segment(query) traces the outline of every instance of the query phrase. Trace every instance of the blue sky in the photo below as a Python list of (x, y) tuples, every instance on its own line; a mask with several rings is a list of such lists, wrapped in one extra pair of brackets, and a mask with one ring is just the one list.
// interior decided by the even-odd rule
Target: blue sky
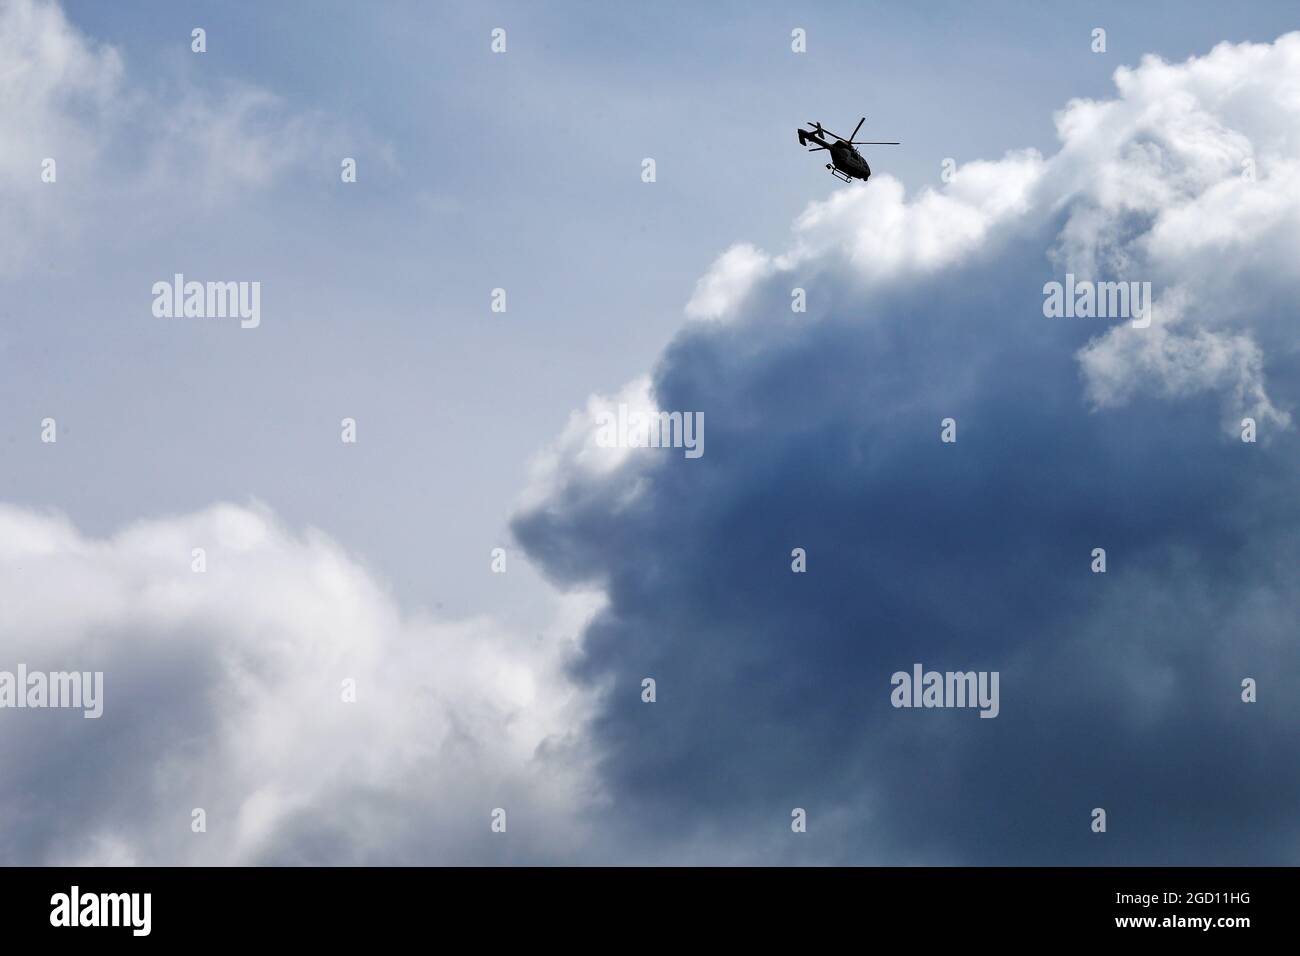
[[(4, 514), (31, 594), (86, 594), (67, 620), (34, 602), (0, 669), (23, 654), (97, 663), (137, 700), (105, 731), (59, 726), (71, 749), (99, 732), (134, 743), (127, 767), (170, 776), (145, 799), (121, 782), (124, 809), (70, 796), (89, 838), (62, 844), (51, 826), (3, 838), (26, 861), (212, 861), (214, 851), (157, 823), (209, 793), (239, 837), (227, 861), (509, 862), (526, 860), (1032, 863), (1295, 862), (1292, 703), (1282, 686), (1240, 703), (1242, 676), (1294, 680), (1295, 560), (1295, 216), (1283, 184), (1300, 151), (1292, 48), (1137, 74), (1118, 92), (1114, 73), (1152, 53), (1175, 65), (1225, 42), (1269, 44), (1297, 26), (1292, 4), (714, 4), (106, 4), (11, 1), (5, 58), (27, 86), (0, 105), (13, 150), (0, 348)], [(638, 454), (593, 467), (582, 411), (642, 379), (660, 407), (703, 411), (710, 445), (699, 462)], [(311, 727), (344, 719), (310, 695), (353, 659), (385, 697), (343, 736), (390, 741), (363, 776), (272, 757)], [(1067, 272), (1155, 282), (1161, 321), (1151, 335), (1042, 317), (1041, 284)], [(1004, 713), (993, 722), (891, 710), (887, 675), (914, 662), (1003, 671)], [(259, 329), (151, 316), (149, 287), (175, 274), (263, 283)], [(868, 153), (877, 176), (844, 188), (796, 146), (794, 128), (813, 119), (844, 133), (865, 113), (869, 137), (903, 141)], [(199, 540), (223, 541), (232, 558), (173, 605), (162, 542), (187, 566)], [(505, 849), (477, 830), (479, 815), (513, 797), (524, 821)], [(231, 728), (268, 743), (231, 773)], [(222, 703), (243, 679), (264, 690), (238, 719)], [(1107, 577), (1075, 573), (1100, 540), (1113, 556)], [(1258, 191), (1230, 191), (1244, 155), (1260, 162)], [(1086, 826), (1097, 804), (1125, 823), (1098, 841)], [(23, 739), (0, 737), (11, 755), (39, 746), (43, 733), (27, 714)], [(792, 845), (788, 809), (806, 805), (816, 826)], [(278, 710), (278, 667), (306, 671)], [(66, 772), (55, 759), (26, 782), (35, 793)], [(147, 738), (147, 714), (176, 721), (175, 737)], [(1100, 119), (1085, 105), (1056, 120), (1073, 99), (1118, 102)], [(1261, 421), (1257, 446), (1234, 437), (1242, 415)], [(636, 688), (653, 670), (662, 698), (647, 707)], [(958, 418), (957, 446), (936, 442), (943, 416)], [(806, 316), (789, 313), (791, 286), (810, 290)], [(793, 546), (809, 548), (809, 574), (789, 572)], [(358, 183), (339, 182), (341, 157), (358, 159)], [(357, 445), (339, 443), (343, 416), (358, 420)], [(38, 441), (45, 416), (59, 420), (57, 445)], [(508, 53), (489, 52), (492, 28), (507, 29)], [(509, 572), (491, 572), (491, 548), (507, 548)], [(30, 172), (57, 156), (57, 186)], [(190, 52), (192, 27), (207, 29), (207, 53)], [(807, 30), (808, 53), (790, 52), (792, 28)], [(508, 312), (489, 311), (494, 287), (507, 289)], [(657, 182), (640, 181), (642, 158), (657, 160)], [(408, 845), (388, 831), (428, 830)]]
[[(16, 500), (58, 505), (100, 531), (152, 509), (188, 509), (218, 498), (258, 495), (295, 523), (315, 522), (341, 492), (395, 503), (338, 516), (330, 531), (369, 557), (414, 600), (442, 599), (480, 610), (497, 596), (465, 556), (500, 538), (525, 461), (591, 391), (610, 391), (643, 370), (681, 325), (682, 307), (705, 266), (733, 241), (777, 245), (807, 201), (830, 194), (836, 183), (792, 148), (794, 126), (814, 118), (837, 130), (869, 114), (867, 130), (904, 143), (869, 155), (911, 190), (937, 183), (942, 159), (996, 158), (1010, 148), (1053, 149), (1051, 115), (1072, 97), (1107, 95), (1114, 67), (1152, 51), (1177, 60), (1226, 39), (1270, 40), (1290, 27), (1287, 5), (1253, 5), (1239, 12), (1204, 4), (1196, 17), (1176, 16), (1172, 5), (1110, 6), (1081, 13), (1066, 5), (929, 6), (924, 14), (906, 5), (666, 5), (614, 12), (599, 4), (453, 6), (420, 4), (215, 5), (194, 11), (166, 3), (68, 4), (68, 18), (89, 37), (122, 50), (127, 86), (155, 92), (161, 111), (183, 83), (204, 92), (247, 83), (281, 97), (286, 115), (319, 113), (362, 167), (356, 191), (337, 189), (333, 155), (314, 156), (255, 196), (231, 192), (199, 211), (143, 213), (157, 226), (148, 239), (236, 270), (274, 273), (279, 301), (292, 301), (301, 332), (259, 349), (263, 365), (227, 367), (208, 350), (171, 349), (143, 326), (167, 370), (152, 388), (69, 380), (66, 398), (114, 421), (114, 447), (93, 446), (102, 476), (93, 492), (74, 481), (48, 495), (50, 475), (20, 472)], [(129, 478), (149, 439), (133, 444), (130, 432), (167, 413), (154, 398), (186, 382), (209, 396), (204, 413), (224, 423), (284, 422), (250, 455), (231, 437), (239, 474), (214, 465), (149, 488)], [(306, 434), (317, 411), (298, 402), (313, 390), (364, 413), (370, 442), (390, 441), (374, 470), (321, 458)], [(94, 294), (125, 302), (143, 278), (173, 271), (127, 237), (95, 253)], [(110, 359), (139, 325), (88, 317), (69, 356), (83, 369), (91, 347), (106, 374), (151, 374)], [(217, 451), (214, 436), (178, 410), (166, 433), (197, 459)], [(434, 521), (451, 539), (429, 554), (407, 532)], [(83, 289), (61, 278), (57, 309), (86, 314)], [(510, 319), (495, 321), (485, 306), (494, 287), (510, 291)], [(149, 138), (148, 118), (114, 144), (123, 155)], [(189, 53), (188, 31), (201, 21), (209, 33), (209, 53)], [(508, 28), (509, 54), (486, 55), (490, 29)], [(796, 24), (809, 30), (809, 54), (791, 54), (788, 31)], [(1108, 54), (1092, 54), (1085, 39), (1096, 24), (1108, 29)], [(642, 157), (656, 157), (660, 181), (649, 188), (638, 179)], [(359, 470), (304, 484), (292, 471)], [(282, 369), (303, 351), (316, 357), (291, 378)], [(441, 596), (427, 591), (429, 577), (450, 583)], [(459, 501), (451, 516), (439, 499)]]

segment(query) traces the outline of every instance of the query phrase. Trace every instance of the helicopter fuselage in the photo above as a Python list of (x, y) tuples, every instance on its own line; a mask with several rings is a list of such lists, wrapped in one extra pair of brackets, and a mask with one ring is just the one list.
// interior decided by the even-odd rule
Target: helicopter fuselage
[(830, 149), (832, 163), (838, 169), (850, 177), (867, 181), (871, 174), (871, 170), (867, 162), (853, 146), (842, 142), (836, 142)]
[(849, 178), (867, 181), (871, 175), (870, 165), (853, 146), (839, 139), (831, 140), (824, 139), (815, 133), (801, 133), (801, 142), (812, 141), (828, 150), (833, 167)]

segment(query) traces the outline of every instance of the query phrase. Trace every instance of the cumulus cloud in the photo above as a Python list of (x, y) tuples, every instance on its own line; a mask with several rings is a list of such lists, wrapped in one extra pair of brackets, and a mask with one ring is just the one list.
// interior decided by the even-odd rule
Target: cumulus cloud
[[(1300, 370), (1294, 340), (1300, 223), (1293, 173), (1300, 158), (1300, 33), (1266, 44), (1227, 44), (1179, 65), (1151, 57), (1117, 73), (1115, 99), (1070, 102), (1057, 118), (1061, 147), (1047, 158), (1029, 150), (959, 168), (954, 182), (910, 197), (888, 176), (839, 190), (801, 215), (783, 252), (737, 245), (701, 280), (687, 310), (693, 319), (655, 365), (648, 395), (659, 407), (702, 410), (709, 424), (709, 452), (698, 462), (640, 452), (605, 470), (560, 464), (549, 495), (517, 516), (515, 534), (560, 587), (601, 586), (609, 602), (591, 623), (573, 676), (604, 695), (594, 728), (601, 778), (620, 812), (602, 823), (644, 858), (678, 862), (796, 861), (886, 863), (1295, 863), (1300, 832), (1291, 809), (1300, 797), (1293, 629), (1300, 602), (1292, 571), (1300, 557), (1300, 512), (1292, 488), (1298, 461), (1290, 421)], [(938, 670), (1000, 670), (1001, 716), (891, 708), (889, 676), (919, 661)], [(1043, 317), (1043, 284), (1069, 272), (1091, 281), (1151, 281), (1156, 305), (1150, 328), (1112, 320)], [(1275, 691), (1252, 705), (1239, 699), (1246, 676)], [(1242, 415), (1260, 420), (1260, 443), (1237, 440)], [(808, 809), (808, 834), (790, 834), (791, 808)], [(1090, 811), (1108, 808), (1110, 832), (1090, 833)], [(658, 703), (640, 702), (642, 677), (657, 678)], [(806, 288), (808, 313), (791, 313), (791, 288)], [(940, 419), (956, 418), (957, 443), (940, 442)], [(807, 549), (807, 573), (791, 573), (791, 549)], [(1095, 547), (1108, 550), (1107, 573), (1090, 572)], [(559, 448), (584, 447), (573, 423)]]
[[(195, 514), (139, 522), (106, 539), (89, 539), (60, 516), (0, 506), (0, 603), (5, 609), (4, 670), (103, 671), (103, 717), (87, 721), (78, 710), (6, 710), (0, 723), (2, 851), (6, 861), (37, 864), (484, 863), (548, 859), (577, 851), (585, 839), (576, 810), (593, 800), (581, 736), (587, 701), (561, 669), (593, 604), (581, 596), (565, 605), (550, 638), (506, 633), (487, 619), (444, 621), (402, 611), (374, 577), (319, 531), (291, 534), (262, 506), (217, 505)], [(507, 810), (508, 844), (489, 832), (490, 813), (496, 806)], [(191, 833), (192, 809), (206, 811), (207, 833)], [(192, 571), (195, 547), (206, 549), (206, 572)], [(355, 681), (356, 703), (344, 702), (343, 681)]]
[(1229, 419), (1247, 413), (1283, 427), (1290, 415), (1270, 400), (1261, 352), (1281, 348), (1294, 334), (1290, 316), (1268, 297), (1268, 292), (1293, 297), (1297, 286), (1295, 263), (1300, 252), (1300, 199), (1293, 186), (1300, 169), (1300, 33), (1292, 33), (1271, 44), (1220, 44), (1210, 54), (1176, 65), (1148, 55), (1137, 68), (1116, 71), (1119, 98), (1107, 102), (1075, 101), (1056, 118), (1062, 144), (1052, 185), (1070, 212), (1056, 248), (1061, 265), (1089, 273), (1105, 270), (1150, 278), (1161, 291), (1156, 314), (1164, 333), (1118, 327), (1085, 348), (1080, 357), (1092, 398), (1105, 405), (1129, 393), (1185, 394), (1194, 388), (1224, 395)]
[[(827, 267), (838, 266), (842, 275), (864, 285), (873, 281), (921, 278), (949, 265), (991, 239), (999, 227), (1025, 214), (1031, 189), (1043, 173), (1043, 162), (1036, 150), (1013, 152), (1000, 162), (971, 162), (947, 191), (926, 190), (912, 203), (905, 202), (902, 184), (888, 176), (877, 177), (869, 190), (842, 189), (823, 202), (812, 203), (796, 222), (791, 249), (772, 256), (744, 242), (726, 251), (700, 281), (685, 310), (690, 318), (723, 319), (735, 316), (753, 288), (778, 276), (795, 280)], [(871, 222), (872, 229), (862, 229), (862, 222)]]
[[(632, 380), (612, 396), (591, 394), (583, 409), (574, 411), (558, 437), (537, 454), (531, 460), (527, 483), (518, 500), (519, 508), (527, 510), (562, 496), (569, 490), (579, 489), (586, 481), (608, 479), (634, 461), (642, 472), (653, 470), (658, 459), (653, 448), (614, 443), (600, 443), (598, 425), (604, 415), (616, 419), (620, 405), (629, 411), (645, 416), (657, 415), (660, 411), (652, 394), (650, 377), (645, 374)], [(626, 505), (648, 484), (644, 478), (629, 484), (623, 499)]]

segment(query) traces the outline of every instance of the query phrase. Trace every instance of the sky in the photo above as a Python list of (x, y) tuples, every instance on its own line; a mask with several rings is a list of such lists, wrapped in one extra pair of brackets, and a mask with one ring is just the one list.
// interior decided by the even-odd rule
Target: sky
[[(0, 204), (9, 225), (0, 244), (0, 609), (0, 667), (104, 672), (104, 715), (0, 708), (0, 757), (21, 771), (0, 786), (0, 859), (25, 863), (369, 863), (1252, 864), (1297, 862), (1296, 704), (1296, 298), (1300, 241), (1300, 29), (1293, 4), (924, 4), (176, 4), (0, 0)], [(892, 707), (891, 675), (913, 666), (1001, 674), (1000, 714)], [(705, 452), (598, 447), (593, 417), (622, 403), (703, 415)], [(1043, 286), (1066, 277), (1151, 283), (1151, 323), (1044, 316)], [(261, 323), (154, 315), (151, 288), (173, 277), (261, 283)], [(799, 150), (794, 129), (813, 120), (844, 133), (863, 117), (875, 176), (844, 186)]]

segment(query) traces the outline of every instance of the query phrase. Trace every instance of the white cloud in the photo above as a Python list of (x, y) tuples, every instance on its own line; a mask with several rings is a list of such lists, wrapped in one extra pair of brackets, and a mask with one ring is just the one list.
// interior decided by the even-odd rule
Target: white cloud
[[(132, 83), (122, 53), (82, 35), (54, 0), (0, 0), (0, 136), (7, 145), (0, 155), (0, 198), (7, 216), (2, 269), (17, 271), (30, 265), (44, 248), (56, 249), (66, 259), (69, 239), (78, 235), (97, 236), (129, 217), (138, 230), (150, 220), (140, 216), (140, 209), (167, 208), (170, 223), (186, 209), (226, 203), (248, 189), (267, 186), (287, 170), (313, 164), (324, 173), (337, 170), (345, 141), (357, 146), (358, 134), (345, 136), (336, 124), (317, 114), (295, 112), (271, 92), (237, 82), (213, 82), (203, 87), (178, 78), (151, 89)], [(41, 181), (43, 159), (55, 159), (58, 179), (53, 185)], [(373, 143), (372, 154), (392, 166), (391, 148)]]
[(772, 255), (744, 242), (726, 251), (700, 280), (686, 310), (688, 317), (700, 319), (732, 318), (739, 314), (746, 299), (759, 284), (781, 274), (796, 285), (815, 268), (840, 267), (848, 278), (867, 283), (926, 274), (956, 261), (984, 244), (1001, 224), (1027, 213), (1032, 189), (1042, 175), (1043, 161), (1035, 150), (1011, 153), (999, 162), (976, 161), (961, 167), (955, 182), (943, 192), (925, 188), (911, 204), (906, 201), (902, 184), (888, 175), (875, 176), (868, 185), (857, 184), (839, 190), (826, 200), (811, 203), (795, 222), (792, 246), (782, 254)]
[(124, 66), (120, 56), (113, 48), (94, 46), (73, 30), (58, 5), (30, 0), (3, 0), (0, 4), (0, 117), (7, 147), (0, 155), (0, 169), (9, 177), (25, 172), (34, 180), (36, 167), (27, 168), (33, 159), (64, 153), (84, 152), (96, 145), (97, 132), (116, 117)]
[(123, 64), (116, 50), (91, 46), (71, 28), (58, 5), (25, 0), (0, 0), (0, 140), (6, 145), (0, 152), (0, 203), (4, 203), (5, 229), (0, 242), (0, 271), (15, 269), (31, 259), (33, 240), (38, 234), (66, 235), (68, 211), (63, 205), (52, 211), (48, 184), (41, 183), (42, 161), (49, 157), (64, 165), (64, 174), (97, 163), (110, 127), (122, 117), (120, 98)]
[(1300, 167), (1300, 33), (1291, 33), (1270, 44), (1221, 44), (1208, 54), (1176, 65), (1148, 55), (1137, 68), (1120, 68), (1114, 75), (1120, 98), (1104, 103), (1075, 101), (1056, 119), (1063, 149), (1051, 162), (1048, 198), (1069, 212), (1056, 249), (1061, 266), (1087, 275), (1105, 266), (1154, 283), (1158, 297), (1154, 324), (1147, 330), (1118, 325), (1079, 352), (1088, 397), (1099, 406), (1119, 404), (1144, 392), (1177, 397), (1210, 390), (1222, 395), (1229, 429), (1243, 413), (1284, 426), (1291, 417), (1270, 400), (1264, 372), (1268, 345), (1278, 345), (1292, 319), (1267, 307), (1269, 289), (1293, 296), (1300, 284), (1300, 196), (1293, 186)]
[[(564, 483), (574, 478), (581, 480), (604, 480), (630, 461), (637, 461), (642, 471), (654, 467), (654, 462), (664, 460), (651, 449), (626, 446), (603, 447), (599, 442), (597, 423), (603, 413), (617, 417), (619, 404), (644, 415), (655, 415), (660, 410), (654, 396), (650, 376), (642, 375), (627, 383), (613, 396), (590, 394), (584, 409), (572, 412), (559, 436), (538, 453), (531, 462), (528, 482), (517, 503), (519, 508), (528, 509), (562, 492)], [(623, 502), (630, 503), (643, 487), (640, 479), (630, 483)]]
[[(0, 710), (0, 803), (7, 820), (8, 860), (35, 863), (241, 863), (314, 857), (331, 862), (491, 862), (489, 817), (498, 805), (518, 820), (510, 841), (516, 859), (572, 853), (582, 840), (575, 811), (593, 798), (578, 734), (589, 705), (563, 674), (575, 639), (507, 634), (487, 620), (441, 621), (403, 612), (370, 573), (319, 532), (291, 534), (263, 507), (215, 506), (195, 514), (140, 522), (105, 540), (87, 539), (62, 518), (0, 506), (0, 597), (6, 632), (0, 669), (103, 670), (104, 714), (98, 721), (65, 711)], [(575, 595), (549, 633), (577, 635), (596, 606), (591, 598)], [(206, 809), (208, 833), (190, 832), (192, 808)], [(207, 573), (190, 569), (194, 547), (206, 547)], [(356, 680), (357, 703), (341, 701), (341, 681)]]
[(228, 200), (233, 189), (266, 187), (287, 171), (316, 160), (322, 169), (336, 170), (344, 151), (338, 142), (339, 136), (322, 116), (292, 113), (279, 97), (265, 90), (241, 84), (228, 84), (219, 95), (189, 89), (174, 103), (167, 104), (158, 110), (155, 142), (148, 160), (147, 180), (152, 183), (167, 182), (176, 190), (186, 189), (207, 202)]
[(716, 319), (735, 314), (748, 290), (772, 273), (773, 263), (770, 256), (748, 243), (740, 243), (727, 250), (698, 282), (685, 310), (688, 317), (700, 319)]

